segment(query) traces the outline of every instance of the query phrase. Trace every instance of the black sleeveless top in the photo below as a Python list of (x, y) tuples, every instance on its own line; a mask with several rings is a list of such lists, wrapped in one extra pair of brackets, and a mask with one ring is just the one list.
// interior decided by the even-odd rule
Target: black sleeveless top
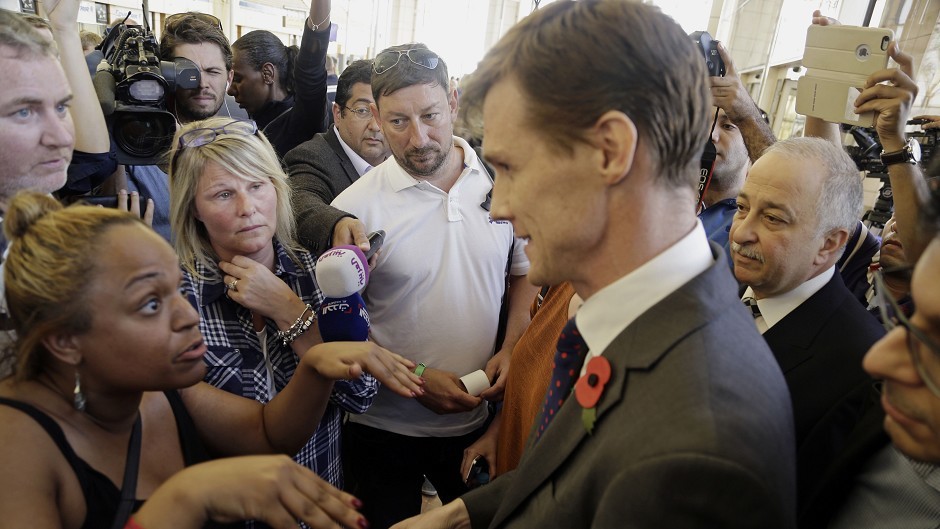
[[(14, 408), (28, 415), (41, 425), (55, 442), (75, 473), (84, 495), (87, 515), (81, 529), (97, 529), (110, 527), (119, 505), (121, 492), (110, 479), (93, 468), (76, 454), (68, 442), (61, 427), (48, 415), (31, 405), (23, 402), (0, 397), (0, 404)], [(194, 424), (177, 391), (165, 391), (164, 393), (170, 404), (176, 423), (185, 466), (190, 466), (210, 459), (207, 452), (196, 431)], [(135, 513), (144, 501), (138, 500), (134, 508)]]

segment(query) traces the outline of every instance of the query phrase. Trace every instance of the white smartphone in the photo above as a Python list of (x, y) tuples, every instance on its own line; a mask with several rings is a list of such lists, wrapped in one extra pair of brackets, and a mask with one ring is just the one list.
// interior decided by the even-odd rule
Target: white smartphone
[(798, 81), (796, 111), (801, 114), (817, 117), (832, 122), (871, 127), (874, 123), (874, 112), (859, 114), (854, 113), (854, 102), (864, 87), (867, 79), (871, 74), (886, 68), (888, 63), (887, 47), (894, 35), (890, 29), (844, 26), (826, 26), (812, 25), (808, 30), (802, 65), (808, 70)]

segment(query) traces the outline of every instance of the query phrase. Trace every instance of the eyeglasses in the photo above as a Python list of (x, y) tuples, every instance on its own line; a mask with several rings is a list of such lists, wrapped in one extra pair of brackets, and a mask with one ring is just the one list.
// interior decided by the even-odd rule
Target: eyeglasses
[(940, 398), (940, 346), (935, 342), (920, 329), (914, 326), (904, 314), (893, 298), (887, 293), (883, 275), (883, 271), (879, 270), (874, 276), (875, 295), (882, 321), (886, 331), (890, 331), (899, 326), (905, 328), (907, 339), (907, 346), (917, 372), (928, 388), (934, 395)]
[(403, 56), (414, 64), (430, 70), (436, 69), (440, 62), (439, 56), (430, 50), (425, 48), (416, 48), (414, 49), (385, 51), (378, 54), (375, 59), (373, 65), (374, 74), (382, 75), (397, 65)]
[(252, 120), (234, 120), (220, 127), (199, 128), (188, 131), (180, 135), (177, 149), (172, 159), (169, 167), (171, 173), (177, 161), (177, 160), (185, 148), (194, 148), (206, 145), (213, 142), (222, 135), (234, 135), (249, 136), (257, 134), (258, 130), (256, 122)]
[(349, 108), (351, 107), (342, 107), (347, 110), (353, 113), (356, 118), (364, 121), (372, 119), (373, 115), (370, 109), (365, 107)]
[(207, 24), (218, 27), (218, 29), (224, 33), (221, 21), (216, 17), (209, 14), (194, 12), (187, 12), (169, 15), (165, 18), (164, 31), (169, 32), (174, 32), (179, 24), (189, 19), (199, 20), (200, 21)]

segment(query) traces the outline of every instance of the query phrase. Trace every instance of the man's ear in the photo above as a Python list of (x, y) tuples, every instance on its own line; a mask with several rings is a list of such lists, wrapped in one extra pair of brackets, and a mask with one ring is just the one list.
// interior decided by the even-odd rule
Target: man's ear
[(829, 260), (833, 253), (839, 251), (839, 249), (846, 245), (849, 238), (849, 233), (847, 229), (838, 228), (831, 231), (824, 236), (823, 243), (814, 261), (815, 264), (822, 264)]
[(601, 150), (603, 155), (601, 173), (608, 185), (615, 185), (624, 179), (632, 168), (636, 154), (638, 134), (635, 124), (627, 115), (619, 111), (611, 110), (602, 115), (595, 124), (593, 131), (593, 144)]
[(342, 109), (336, 102), (333, 102), (331, 109), (334, 123), (337, 123), (341, 119)]
[(458, 112), (458, 93), (456, 89), (454, 89), (449, 91), (448, 98), (448, 104), (451, 111), (451, 116), (452, 120), (456, 120)]
[(79, 345), (75, 335), (67, 333), (56, 333), (43, 338), (42, 343), (46, 350), (55, 358), (67, 364), (76, 366), (81, 362), (82, 358)]

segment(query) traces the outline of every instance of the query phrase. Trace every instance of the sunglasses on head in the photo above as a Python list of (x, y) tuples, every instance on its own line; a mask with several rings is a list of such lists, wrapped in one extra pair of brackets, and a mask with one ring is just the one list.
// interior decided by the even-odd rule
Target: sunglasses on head
[(197, 128), (181, 134), (178, 140), (178, 147), (171, 161), (169, 168), (171, 173), (180, 155), (186, 148), (197, 148), (212, 143), (218, 138), (223, 135), (236, 135), (249, 136), (257, 134), (258, 130), (256, 122), (252, 120), (235, 120), (220, 127)]
[(385, 73), (396, 66), (404, 55), (410, 62), (414, 64), (430, 70), (436, 69), (440, 63), (440, 57), (430, 50), (425, 48), (415, 48), (413, 49), (384, 51), (378, 54), (373, 63), (373, 70), (375, 74), (380, 75)]

